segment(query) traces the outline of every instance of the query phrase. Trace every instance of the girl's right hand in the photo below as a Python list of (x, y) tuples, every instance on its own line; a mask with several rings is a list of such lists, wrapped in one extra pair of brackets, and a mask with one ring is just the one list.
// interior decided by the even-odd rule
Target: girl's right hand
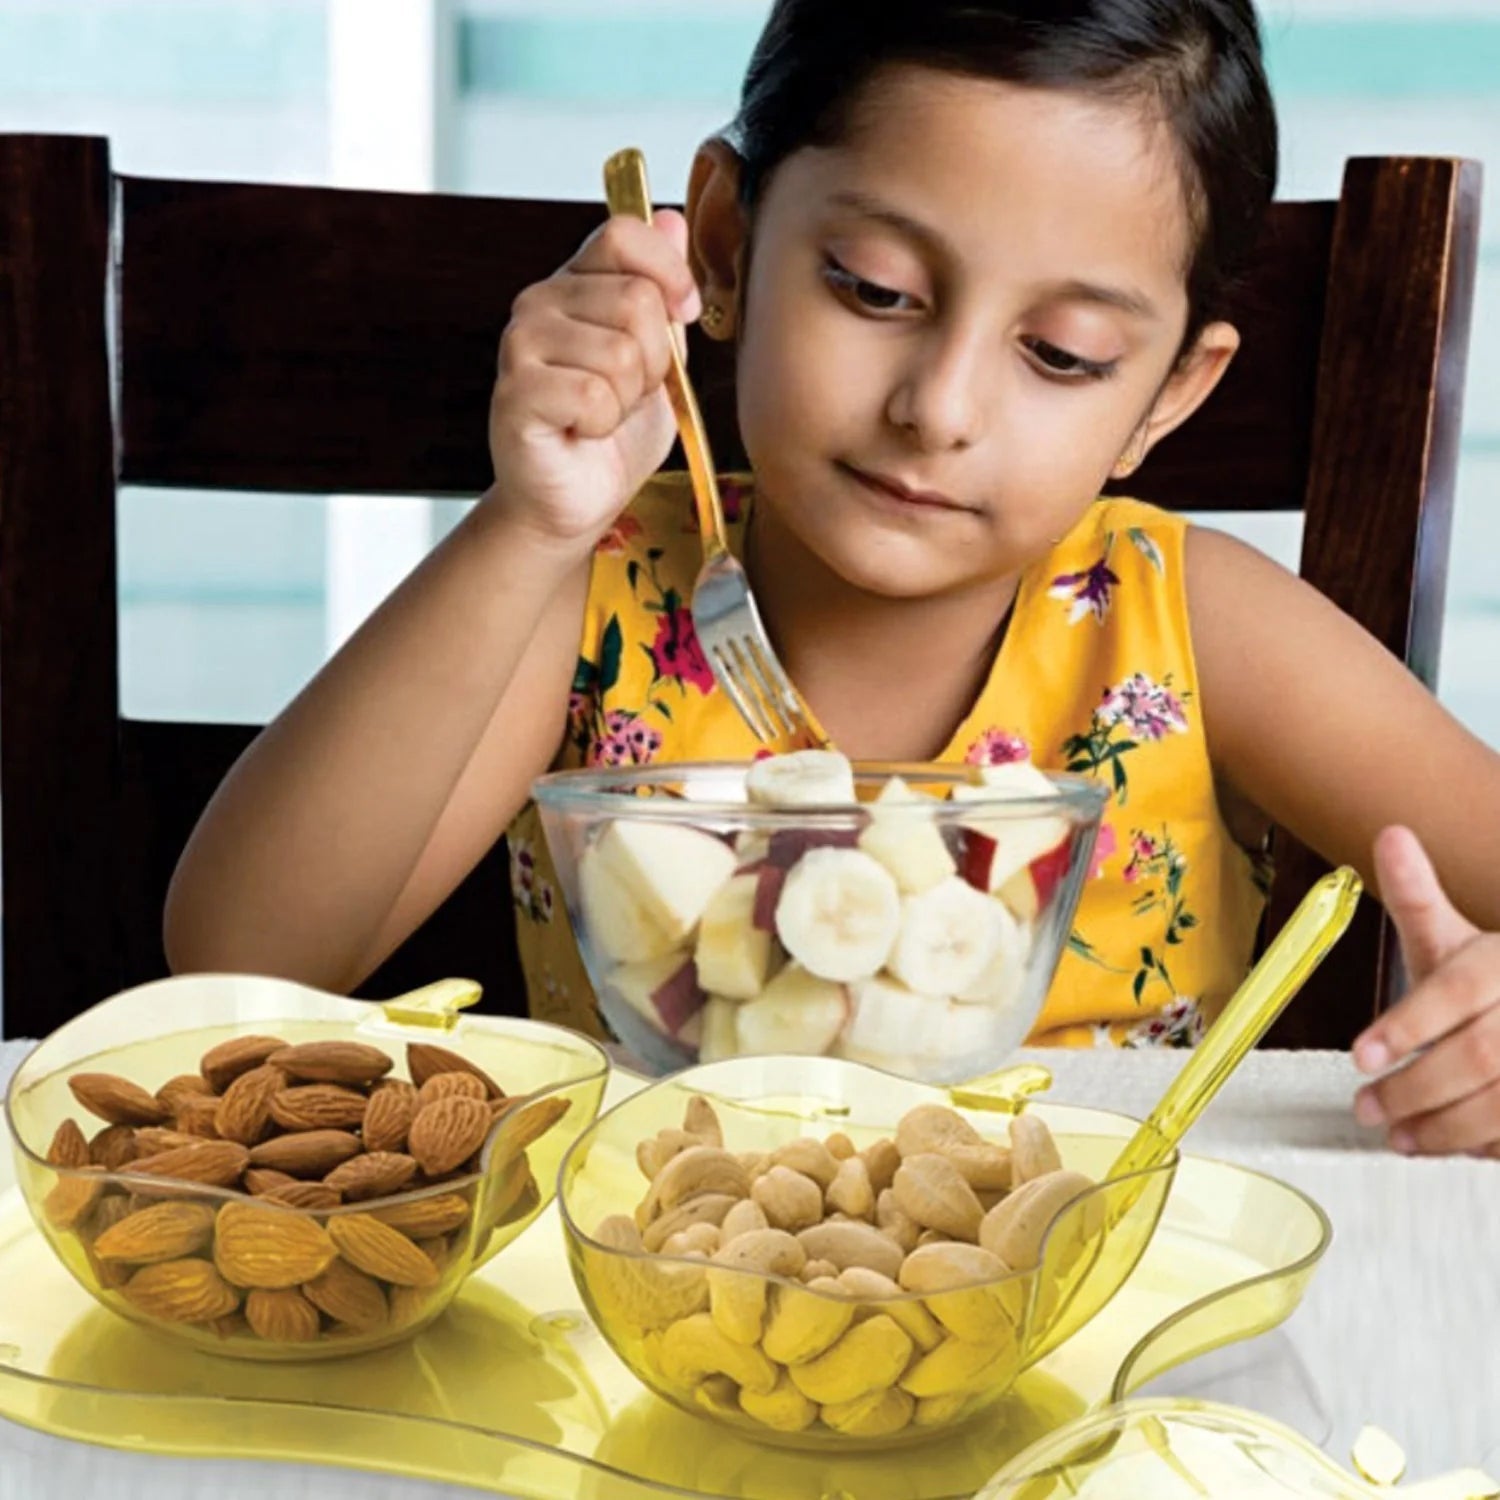
[(487, 501), (549, 543), (587, 552), (671, 451), (675, 425), (663, 384), (670, 364), (671, 323), (693, 321), (701, 311), (699, 295), (686, 259), (687, 227), (680, 213), (662, 211), (651, 226), (632, 218), (611, 217), (554, 276), (525, 290), (516, 300), (500, 345), (499, 372), (490, 410), (489, 441), (497, 481)]

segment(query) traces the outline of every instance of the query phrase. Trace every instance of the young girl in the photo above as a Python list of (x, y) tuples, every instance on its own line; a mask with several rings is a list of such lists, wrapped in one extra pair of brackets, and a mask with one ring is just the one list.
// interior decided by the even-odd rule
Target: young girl
[(1245, 546), (1140, 503), (1096, 498), (1207, 400), (1241, 341), (1220, 310), (1225, 287), (1253, 247), (1276, 181), (1277, 133), (1251, 0), (778, 0), (752, 62), (735, 126), (696, 156), (685, 215), (609, 222), (554, 277), (519, 296), (502, 340), (489, 429), (496, 481), (470, 515), (247, 752), (205, 814), (176, 872), (165, 920), (173, 967), (275, 972), (338, 991), (353, 988), (430, 913), (501, 834), (509, 830), (533, 1012), (598, 1027), (527, 794), (548, 766), (753, 756), (757, 746), (707, 671), (688, 613), (700, 552), (684, 479), (655, 473), (674, 437), (663, 382), (676, 323), (737, 343), (740, 425), (754, 476), (729, 486), (736, 538), (777, 650), (834, 743), (855, 758), (1085, 764), (1113, 789), (1095, 872), (1037, 1034), (1040, 1041), (1192, 1042), (1244, 975), (1262, 906), (1264, 837), (1272, 820), (1372, 879), (1401, 928), (1415, 989), (1361, 1040), (1357, 1059), (1372, 1074), (1414, 1060), (1363, 1090), (1356, 1111), (1404, 1150), (1500, 1152), (1500, 758), (1460, 728), (1394, 660), (1313, 590)]

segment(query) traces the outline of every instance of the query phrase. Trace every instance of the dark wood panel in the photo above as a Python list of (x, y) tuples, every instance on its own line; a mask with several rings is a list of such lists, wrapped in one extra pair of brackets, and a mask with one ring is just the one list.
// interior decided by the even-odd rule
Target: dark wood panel
[[(122, 478), (132, 482), (258, 489), (474, 494), (489, 484), (485, 420), (498, 338), (516, 293), (554, 271), (602, 219), (598, 205), (514, 202), (124, 179)], [(1299, 504), (1309, 445), (1311, 401), (1332, 205), (1280, 205), (1265, 254), (1240, 302), (1248, 342), (1219, 399), (1155, 453), (1131, 489), (1172, 507), (1220, 510), (1294, 508)], [(721, 467), (744, 466), (735, 416), (733, 350), (693, 331), (692, 361)]]
[[(123, 846), (130, 853), (121, 884), (119, 907), (126, 938), (122, 983), (141, 983), (167, 972), (160, 932), (165, 895), (174, 867), (197, 819), (230, 767), (257, 732), (254, 727), (129, 721), (121, 723), (122, 806)], [(368, 998), (387, 998), (441, 977), (475, 978), (485, 989), (481, 1010), (520, 1015), (527, 1009), (516, 948), (507, 851), (502, 842), (485, 858), (444, 905), (357, 992)]]
[[(1474, 162), (1423, 160), (1356, 160), (1348, 166), (1331, 256), (1330, 292), (1320, 360), (1301, 572), (1435, 688), (1479, 234), (1480, 168)], [(1377, 1010), (1399, 994), (1400, 974), (1391, 927), (1375, 903), (1365, 901), (1357, 923), (1279, 1026), (1275, 1041), (1302, 1046), (1347, 1046)], [(1313, 852), (1281, 833), (1269, 922), (1278, 927), (1327, 865)]]
[(0, 798), (3, 802), (4, 1006), (8, 1034), (38, 1035), (110, 991), (118, 963), (114, 905), (116, 650), (113, 452), (105, 314), (111, 202), (108, 150), (102, 141), (0, 136)]

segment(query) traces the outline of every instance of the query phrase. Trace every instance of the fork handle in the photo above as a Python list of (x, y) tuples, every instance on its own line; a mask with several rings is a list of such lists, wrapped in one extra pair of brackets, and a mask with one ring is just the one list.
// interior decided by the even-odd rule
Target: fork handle
[[(726, 531), (715, 468), (702, 415), (688, 378), (675, 328), (671, 342), (671, 363), (666, 380), (666, 388), (686, 456), (699, 520), (706, 563), (728, 553)], [(644, 157), (638, 149), (628, 148), (608, 158), (604, 170), (606, 201), (612, 214), (639, 218), (648, 224), (652, 222), (652, 207)]]

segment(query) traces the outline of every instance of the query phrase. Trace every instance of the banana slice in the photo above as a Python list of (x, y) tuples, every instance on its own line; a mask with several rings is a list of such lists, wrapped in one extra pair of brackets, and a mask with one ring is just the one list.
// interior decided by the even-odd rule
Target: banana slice
[(946, 999), (916, 992), (895, 980), (878, 976), (850, 986), (852, 1014), (839, 1046), (839, 1056), (897, 1070), (914, 1055), (924, 1055), (941, 1044), (941, 1030), (949, 1009)]
[(669, 934), (674, 944), (688, 939), (711, 898), (735, 872), (736, 854), (726, 842), (697, 829), (672, 823), (619, 819), (608, 825), (592, 849), (619, 886), (625, 888), (657, 929)]
[(853, 769), (847, 758), (832, 750), (807, 750), (786, 755), (769, 757), (753, 764), (746, 777), (746, 790), (751, 803), (773, 807), (848, 806), (856, 802)]
[(954, 875), (924, 893), (904, 898), (899, 934), (888, 962), (890, 971), (914, 991), (948, 997), (975, 985), (989, 967), (999, 943), (1002, 906)]
[(827, 980), (846, 982), (864, 979), (876, 973), (887, 960), (901, 925), (901, 899), (894, 877), (876, 860), (859, 850), (824, 848), (810, 850), (787, 874), (776, 909), (776, 931), (788, 953), (812, 974)]
[(835, 1044), (849, 1017), (849, 1000), (844, 986), (818, 977), (795, 964), (788, 964), (775, 976), (758, 998), (735, 1008), (739, 1053), (759, 1055), (785, 1053), (816, 1055), (826, 1053)]
[(768, 976), (772, 946), (771, 932), (756, 925), (757, 896), (761, 883), (760, 875), (737, 875), (718, 890), (705, 908), (699, 926), (696, 956), (699, 981), (709, 991), (730, 999), (751, 1000), (762, 991)]
[(900, 777), (891, 777), (870, 808), (871, 821), (859, 838), (859, 846), (891, 871), (904, 894), (921, 894), (956, 873), (957, 866), (931, 813), (934, 800), (916, 792)]
[(637, 964), (672, 953), (678, 945), (675, 936), (655, 919), (623, 873), (610, 861), (601, 841), (586, 848), (579, 861), (579, 891), (584, 929), (592, 946), (611, 964)]
[(958, 1002), (1008, 1008), (1020, 998), (1027, 975), (1027, 964), (1032, 946), (1032, 928), (1017, 921), (1004, 903), (990, 898), (996, 941), (990, 962), (974, 982), (955, 991), (954, 998)]

